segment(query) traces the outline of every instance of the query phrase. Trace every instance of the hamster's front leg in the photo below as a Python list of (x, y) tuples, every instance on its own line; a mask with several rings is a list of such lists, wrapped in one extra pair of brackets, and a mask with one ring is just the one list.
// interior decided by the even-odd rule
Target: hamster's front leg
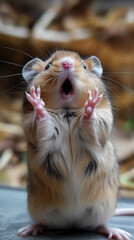
[[(41, 90), (39, 86), (36, 90), (34, 86), (33, 85), (30, 89), (30, 94), (26, 92), (26, 96), (28, 100), (33, 106), (35, 114), (35, 118), (37, 131), (37, 139), (39, 140), (44, 139), (45, 142), (45, 139), (48, 143), (51, 138), (52, 140), (52, 135), (53, 137), (55, 133), (56, 134), (55, 128), (51, 118), (47, 110), (46, 110), (44, 101), (41, 98)], [(34, 119), (33, 120), (34, 122)]]
[(100, 102), (103, 96), (104, 95), (99, 95), (99, 92), (97, 86), (94, 90), (93, 97), (90, 89), (88, 92), (88, 100), (86, 102), (84, 107), (85, 107), (84, 115), (82, 117), (80, 127), (80, 132), (82, 136), (85, 140), (91, 140), (98, 145), (99, 145), (99, 143), (97, 133), (97, 116), (95, 110), (96, 107)]
[(95, 119), (95, 109), (97, 105), (101, 100), (103, 95), (98, 95), (99, 93), (97, 86), (94, 90), (94, 92), (93, 97), (91, 92), (89, 89), (88, 94), (88, 99), (85, 104), (85, 107), (84, 120), (89, 120), (91, 121)]
[(30, 94), (26, 92), (26, 94), (28, 101), (32, 104), (36, 114), (36, 119), (40, 119), (45, 117), (46, 113), (45, 115), (45, 107), (44, 109), (45, 104), (43, 100), (40, 97), (40, 88), (39, 86), (35, 92), (35, 88), (33, 85), (30, 89)]

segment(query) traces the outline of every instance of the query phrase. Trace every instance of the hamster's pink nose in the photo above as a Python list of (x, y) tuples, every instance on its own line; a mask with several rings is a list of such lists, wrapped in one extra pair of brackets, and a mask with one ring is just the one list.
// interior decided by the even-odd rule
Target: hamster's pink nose
[(73, 64), (70, 60), (65, 60), (62, 62), (62, 66), (64, 69), (68, 69), (72, 68)]

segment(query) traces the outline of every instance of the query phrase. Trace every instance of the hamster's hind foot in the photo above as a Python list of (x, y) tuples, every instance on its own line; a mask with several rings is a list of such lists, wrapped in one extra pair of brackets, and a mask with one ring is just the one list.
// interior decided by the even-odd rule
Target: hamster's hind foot
[(108, 239), (121, 240), (129, 240), (131, 236), (129, 233), (123, 230), (117, 228), (113, 228), (105, 226), (100, 226), (98, 227), (97, 227), (95, 231), (98, 233), (99, 233), (108, 237)]
[(18, 230), (17, 235), (21, 237), (25, 237), (31, 234), (34, 236), (37, 236), (38, 234), (42, 234), (46, 228), (46, 226), (42, 224), (36, 224), (32, 225), (29, 225)]

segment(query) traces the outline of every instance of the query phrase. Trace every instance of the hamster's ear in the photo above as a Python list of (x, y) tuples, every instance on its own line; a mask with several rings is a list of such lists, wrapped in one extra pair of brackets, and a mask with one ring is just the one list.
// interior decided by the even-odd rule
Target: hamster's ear
[(36, 70), (36, 67), (34, 66), (38, 65), (39, 61), (40, 62), (42, 61), (38, 58), (35, 58), (33, 59), (27, 63), (25, 65), (22, 70), (22, 75), (23, 77), (27, 82), (34, 78), (35, 75), (36, 77), (36, 74), (40, 71)]
[(100, 60), (95, 56), (93, 56), (89, 57), (86, 61), (86, 65), (89, 67), (90, 71), (94, 72), (94, 73), (100, 77), (102, 76), (103, 70)]

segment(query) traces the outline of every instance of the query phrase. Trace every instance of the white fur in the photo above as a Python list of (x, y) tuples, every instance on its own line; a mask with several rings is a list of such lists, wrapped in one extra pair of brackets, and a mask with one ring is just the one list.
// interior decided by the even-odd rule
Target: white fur
[[(108, 213), (107, 215), (106, 212), (109, 212), (109, 209), (105, 208), (104, 207), (102, 211), (99, 206), (94, 206), (96, 205), (90, 206), (91, 205), (86, 206), (86, 205), (81, 203), (77, 203), (63, 208), (62, 207), (58, 208), (55, 206), (51, 209), (39, 209), (34, 211), (34, 215), (32, 215), (33, 218), (36, 223), (40, 222), (47, 225), (48, 227), (53, 228), (68, 228), (72, 226), (75, 226), (81, 228), (85, 228), (89, 227), (89, 228), (93, 229), (100, 225), (106, 224), (110, 217)], [(94, 210), (90, 211), (90, 209), (92, 206)], [(71, 199), (71, 194), (70, 197)]]
[[(85, 156), (85, 151), (84, 151), (86, 144), (89, 151), (91, 153), (95, 160), (100, 161), (103, 166), (109, 168), (109, 171), (114, 166), (112, 161), (107, 163), (107, 159), (109, 159), (109, 154), (113, 154), (112, 150), (106, 151), (99, 146), (95, 145), (89, 145), (85, 139), (82, 143), (79, 137), (78, 132), (78, 128), (76, 132), (72, 132), (71, 128), (73, 124), (71, 122), (70, 126), (64, 121), (59, 120), (63, 118), (62, 113), (60, 116), (55, 118), (51, 116), (52, 125), (48, 130), (50, 135), (53, 134), (53, 125), (57, 126), (60, 131), (60, 136), (53, 144), (53, 146), (51, 142), (48, 143), (48, 139), (43, 138), (38, 134), (38, 138), (40, 139), (39, 146), (40, 147), (39, 154), (37, 155), (35, 160), (39, 160), (44, 161), (46, 154), (52, 150), (56, 151), (60, 151), (65, 158), (68, 170), (70, 174), (66, 182), (64, 192), (62, 193), (64, 197), (64, 207), (54, 206), (50, 209), (42, 208), (35, 209), (31, 214), (35, 222), (40, 222), (48, 225), (48, 227), (57, 227), (64, 228), (72, 226), (70, 225), (75, 225), (78, 227), (87, 227), (94, 228), (98, 226), (106, 223), (111, 216), (113, 209), (110, 212), (109, 206), (103, 202), (101, 207), (101, 203), (90, 203), (87, 205), (81, 200), (82, 190), (83, 192), (82, 183), (82, 179), (78, 179), (76, 168), (76, 161), (81, 161)], [(111, 150), (111, 143), (107, 141), (107, 148)], [(43, 126), (41, 126), (42, 132), (40, 132), (41, 135), (44, 134)], [(57, 162), (56, 153), (55, 155), (55, 159)], [(57, 160), (60, 161), (60, 159)]]

